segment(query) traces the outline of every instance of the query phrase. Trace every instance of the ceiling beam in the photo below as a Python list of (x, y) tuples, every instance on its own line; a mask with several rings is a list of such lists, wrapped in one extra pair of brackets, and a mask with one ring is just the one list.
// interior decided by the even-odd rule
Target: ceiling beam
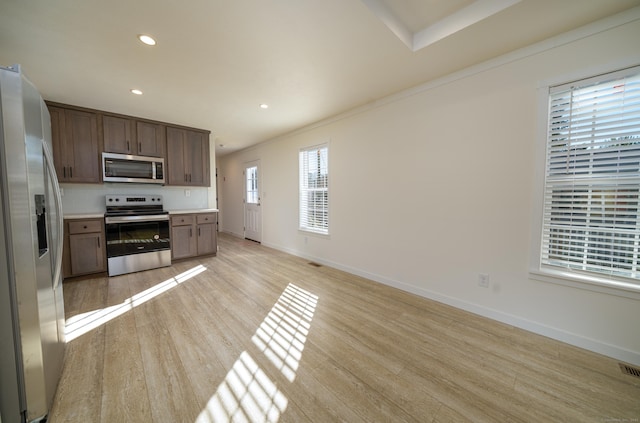
[(476, 0), (471, 4), (418, 31), (413, 33), (401, 19), (396, 16), (388, 6), (385, 0), (361, 0), (413, 53), (420, 50), (472, 25), (500, 12), (505, 9), (523, 0)]
[(413, 50), (413, 44), (414, 34), (408, 28), (392, 11), (386, 4), (385, 0), (363, 0), (361, 1), (394, 33), (408, 48)]
[(412, 49), (414, 52), (485, 19), (521, 1), (522, 0), (477, 0), (464, 8), (413, 34)]

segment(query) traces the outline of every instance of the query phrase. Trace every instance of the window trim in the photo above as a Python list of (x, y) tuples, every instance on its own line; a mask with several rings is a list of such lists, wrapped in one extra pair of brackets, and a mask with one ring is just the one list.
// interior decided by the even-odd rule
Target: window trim
[(544, 198), (546, 183), (547, 146), (548, 140), (549, 105), (552, 92), (559, 87), (568, 85), (574, 82), (586, 83), (591, 80), (606, 79), (640, 67), (636, 65), (616, 69), (602, 70), (598, 73), (582, 74), (555, 80), (542, 82), (538, 85), (537, 96), (537, 118), (535, 157), (535, 169), (533, 193), (534, 197), (532, 202), (533, 210), (531, 232), (531, 244), (529, 277), (534, 280), (602, 293), (640, 300), (640, 284), (629, 283), (626, 279), (610, 275), (590, 273), (542, 264), (542, 251), (544, 219)]
[(259, 188), (256, 183), (256, 189), (250, 191), (254, 194), (252, 199), (250, 201), (249, 194), (249, 175), (245, 173), (247, 169), (256, 169), (255, 178), (258, 181), (258, 185), (260, 183), (259, 166), (259, 161), (254, 161), (244, 163), (244, 198), (245, 204), (249, 204), (256, 205), (260, 204), (260, 192)]
[[(307, 234), (316, 235), (322, 237), (330, 237), (330, 208), (329, 206), (330, 202), (331, 181), (330, 172), (330, 161), (329, 157), (330, 151), (330, 141), (326, 141), (321, 143), (309, 146), (299, 148), (298, 153), (298, 230)], [(300, 154), (304, 152), (318, 150), (323, 148), (327, 148), (327, 178), (328, 176), (326, 192), (327, 190), (327, 226), (326, 230), (310, 228), (302, 225), (302, 211), (301, 207), (302, 203), (302, 196), (300, 159)]]

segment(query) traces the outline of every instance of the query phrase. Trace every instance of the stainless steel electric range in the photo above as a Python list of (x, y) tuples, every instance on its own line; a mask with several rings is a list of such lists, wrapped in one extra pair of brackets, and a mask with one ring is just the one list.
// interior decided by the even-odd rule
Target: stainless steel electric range
[(105, 223), (107, 246), (108, 272), (109, 276), (113, 276), (171, 265), (171, 252), (169, 214), (163, 207), (162, 195), (106, 195), (106, 204)]

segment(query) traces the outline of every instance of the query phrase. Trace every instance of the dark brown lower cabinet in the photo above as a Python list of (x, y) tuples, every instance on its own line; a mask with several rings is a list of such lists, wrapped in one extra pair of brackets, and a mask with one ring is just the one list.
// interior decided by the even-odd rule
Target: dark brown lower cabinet
[(197, 253), (197, 240), (194, 233), (195, 225), (194, 215), (180, 215), (171, 217), (171, 239), (172, 259), (180, 259), (195, 256)]
[(216, 227), (217, 219), (217, 213), (200, 213), (171, 215), (171, 233), (172, 255), (172, 259), (180, 259), (204, 255), (217, 254), (217, 231)]
[(65, 235), (63, 255), (63, 271), (64, 277), (70, 277), (103, 272), (107, 271), (106, 264), (106, 251), (105, 244), (104, 223), (104, 219), (81, 219), (77, 220), (65, 220)]
[(216, 213), (204, 213), (196, 215), (197, 235), (197, 251), (198, 255), (217, 254), (217, 246)]
[[(65, 219), (65, 228), (63, 258), (63, 274), (65, 278), (104, 272), (107, 272), (106, 250), (104, 226), (104, 220), (100, 218), (92, 218), (88, 219)], [(171, 237), (172, 259), (177, 260), (196, 256), (213, 255), (217, 254), (217, 212), (181, 214), (171, 216)]]

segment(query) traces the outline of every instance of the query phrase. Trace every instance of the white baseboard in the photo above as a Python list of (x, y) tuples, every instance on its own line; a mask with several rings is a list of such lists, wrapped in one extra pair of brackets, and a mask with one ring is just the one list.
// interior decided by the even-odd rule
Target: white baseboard
[(331, 267), (426, 298), (494, 320), (543, 336), (616, 359), (634, 365), (640, 365), (640, 353), (617, 346), (552, 327), (514, 315), (473, 303), (468, 302), (409, 284), (393, 280), (371, 273), (317, 257), (312, 256), (299, 251), (268, 243), (263, 243), (263, 245), (312, 261)]
[(239, 233), (237, 233), (230, 231), (222, 229), (219, 230), (220, 233), (224, 233), (229, 235), (234, 236), (234, 237), (243, 239), (244, 237), (244, 235)]

